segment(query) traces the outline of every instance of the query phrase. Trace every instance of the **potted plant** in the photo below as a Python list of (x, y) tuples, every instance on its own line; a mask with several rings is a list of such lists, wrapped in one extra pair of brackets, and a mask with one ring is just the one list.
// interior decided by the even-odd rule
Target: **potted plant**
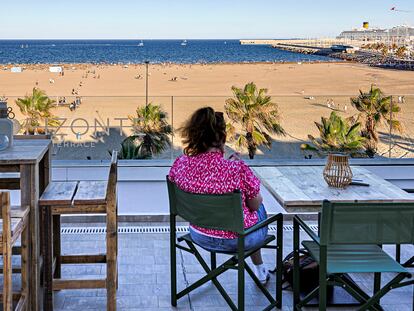
[(311, 135), (307, 135), (312, 144), (302, 144), (301, 149), (315, 152), (319, 154), (328, 155), (327, 162), (324, 171), (324, 176), (325, 180), (330, 186), (342, 188), (347, 186), (352, 180), (352, 172), (349, 163), (349, 156), (360, 154), (364, 147), (365, 138), (360, 135), (360, 129), (361, 125), (359, 122), (353, 123), (351, 118), (345, 119), (332, 112), (329, 118), (321, 117), (321, 123), (315, 122), (316, 127), (318, 128), (320, 137), (316, 138)]

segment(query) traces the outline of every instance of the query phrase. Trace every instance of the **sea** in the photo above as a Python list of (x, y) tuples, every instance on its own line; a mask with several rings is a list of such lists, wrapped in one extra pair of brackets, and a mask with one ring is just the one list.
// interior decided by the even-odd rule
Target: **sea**
[(317, 62), (335, 61), (325, 56), (307, 55), (280, 50), (264, 45), (241, 45), (238, 40), (104, 40), (0, 40), (0, 64), (43, 64), (78, 63), (97, 63), (120, 64), (143, 63), (147, 61), (154, 63), (177, 63), (184, 64), (207, 63), (234, 63)]

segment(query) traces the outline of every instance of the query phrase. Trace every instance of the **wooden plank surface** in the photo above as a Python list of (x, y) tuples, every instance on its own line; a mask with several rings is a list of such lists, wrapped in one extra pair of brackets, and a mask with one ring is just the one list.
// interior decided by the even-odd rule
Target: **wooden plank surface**
[(50, 205), (48, 206), (63, 205), (71, 205), (74, 197), (78, 182), (53, 182), (49, 184), (39, 200), (39, 205), (43, 206)]
[(0, 152), (0, 165), (25, 164), (34, 164), (38, 163), (49, 149), (51, 144), (51, 140), (41, 139), (26, 139), (24, 140), (14, 140), (13, 146), (7, 149)]
[(80, 181), (74, 199), (74, 205), (97, 204), (103, 204), (106, 202), (107, 182), (105, 181)]
[(11, 213), (10, 213), (12, 218), (26, 218), (30, 211), (30, 207), (28, 206), (22, 206), (18, 205), (20, 206), (11, 206)]
[(323, 166), (287, 166), (283, 167), (257, 167), (253, 169), (264, 185), (282, 206), (289, 212), (316, 212), (321, 205), (323, 200), (327, 199), (333, 202), (368, 202), (372, 203), (387, 202), (414, 202), (414, 197), (396, 186), (367, 170), (361, 167), (352, 167), (354, 179), (360, 179), (364, 182), (369, 184), (369, 187), (354, 186), (350, 186), (345, 189), (341, 189), (329, 187), (323, 178)]

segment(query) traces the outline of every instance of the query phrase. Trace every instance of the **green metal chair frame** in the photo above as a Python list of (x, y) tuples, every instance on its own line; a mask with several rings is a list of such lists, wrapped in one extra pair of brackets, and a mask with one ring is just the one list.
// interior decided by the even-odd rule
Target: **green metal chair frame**
[(397, 244), (396, 247), (396, 261), (402, 264), (403, 267), (412, 268), (414, 268), (414, 256), (413, 256), (405, 261), (404, 263), (401, 263), (401, 244)]
[[(402, 204), (398, 203), (367, 204), (361, 203), (332, 203), (324, 200), (321, 215), (319, 236), (312, 231), (300, 217), (294, 216), (294, 302), (295, 310), (299, 310), (319, 294), (319, 310), (326, 310), (328, 285), (341, 286), (352, 296), (361, 303), (359, 310), (381, 310), (380, 299), (391, 290), (397, 288), (414, 284), (413, 280), (404, 280), (412, 276), (410, 272), (382, 250), (381, 246), (385, 244), (412, 244), (414, 240), (414, 204), (406, 203)], [(311, 237), (312, 241), (303, 241), (302, 244), (319, 264), (319, 286), (300, 301), (299, 282), (299, 261), (300, 227)], [(374, 290), (372, 298), (355, 284), (343, 276), (348, 273), (374, 273)], [(382, 272), (393, 272), (398, 274), (381, 289), (381, 276)]]
[[(171, 302), (172, 306), (177, 306), (177, 300), (211, 280), (215, 286), (232, 310), (244, 311), (245, 307), (244, 293), (245, 277), (245, 269), (254, 282), (263, 293), (270, 303), (264, 310), (270, 310), (276, 307), (280, 309), (282, 305), (282, 284), (283, 218), (282, 214), (275, 215), (260, 223), (248, 229), (244, 229), (243, 215), (241, 194), (238, 190), (232, 193), (217, 195), (194, 194), (185, 192), (179, 189), (167, 176), (167, 181), (170, 206), (170, 228)], [(210, 267), (197, 249), (189, 234), (177, 238), (176, 229), (176, 219), (177, 215), (192, 224), (200, 227), (234, 232), (238, 234), (238, 249), (236, 253), (216, 252), (210, 252)], [(277, 274), (276, 287), (276, 299), (274, 299), (267, 289), (263, 286), (247, 263), (245, 259), (261, 248), (276, 249)], [(176, 258), (176, 252), (177, 248), (194, 255), (204, 270), (206, 275), (183, 290), (177, 293)], [(245, 237), (259, 229), (264, 227), (274, 222), (277, 222), (277, 240), (276, 245), (268, 245), (276, 238), (272, 235), (268, 235), (263, 244), (253, 249), (244, 250)], [(238, 305), (236, 306), (216, 277), (230, 269), (238, 270)], [(216, 253), (228, 254), (232, 257), (217, 267)], [(185, 242), (186, 246), (181, 245), (180, 242)]]

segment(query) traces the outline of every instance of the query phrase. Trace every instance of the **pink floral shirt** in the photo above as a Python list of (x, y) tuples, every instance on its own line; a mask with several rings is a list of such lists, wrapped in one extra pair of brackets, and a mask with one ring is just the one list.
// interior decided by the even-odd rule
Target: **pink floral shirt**
[[(222, 194), (232, 192), (237, 189), (241, 191), (243, 203), (244, 219), (245, 228), (249, 228), (258, 222), (258, 218), (257, 213), (249, 210), (245, 204), (246, 199), (251, 199), (257, 196), (260, 190), (260, 182), (249, 167), (242, 161), (230, 161), (225, 159), (221, 152), (208, 152), (193, 156), (182, 155), (176, 159), (169, 173), (169, 178), (181, 189), (187, 192), (201, 194)], [(230, 239), (237, 238), (236, 234), (232, 232), (209, 229), (192, 226), (196, 230), (203, 234), (215, 237)]]

